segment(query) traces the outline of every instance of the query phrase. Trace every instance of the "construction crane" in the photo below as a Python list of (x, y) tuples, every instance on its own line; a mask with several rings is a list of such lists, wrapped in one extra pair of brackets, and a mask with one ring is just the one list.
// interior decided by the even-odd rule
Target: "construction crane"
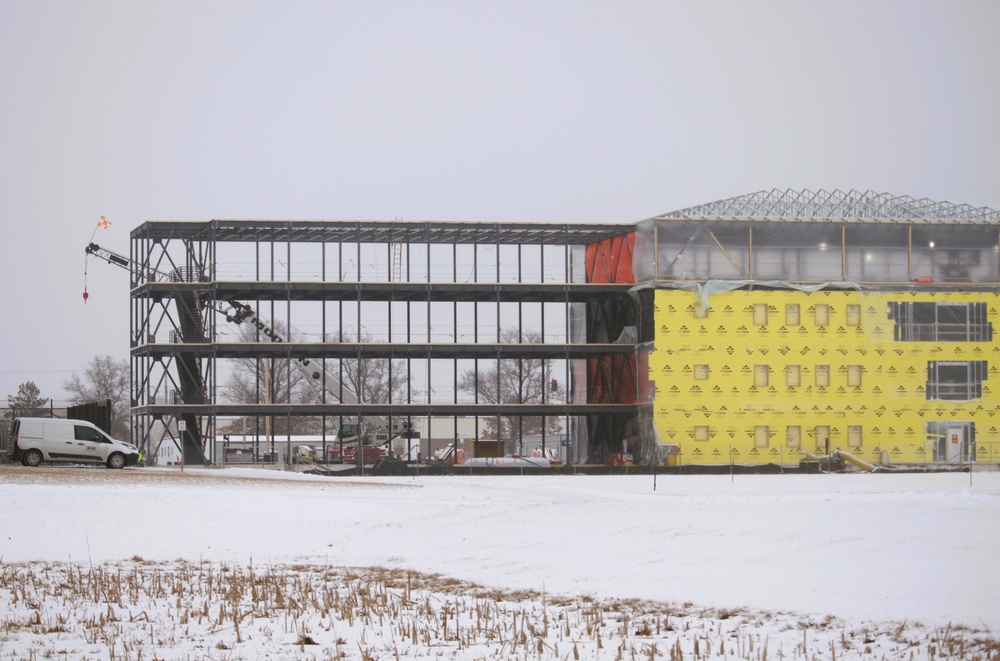
[[(328, 370), (323, 369), (320, 365), (308, 358), (292, 358), (291, 362), (307, 379), (310, 383), (319, 384), (342, 403), (349, 404), (357, 404), (361, 403), (357, 395), (343, 384), (333, 373)], [(251, 306), (230, 299), (226, 302), (233, 308), (233, 312), (226, 315), (226, 320), (231, 323), (240, 324), (246, 322), (258, 330), (262, 336), (275, 343), (282, 343), (287, 342), (272, 324), (258, 315)]]
[[(183, 344), (204, 341), (204, 325), (201, 315), (201, 301), (197, 293), (189, 289), (172, 293), (180, 320), (178, 333), (182, 341), (176, 353), (177, 373), (182, 398), (185, 403), (203, 404), (205, 400), (205, 387), (198, 356), (193, 352), (183, 350)], [(193, 413), (183, 413), (178, 418), (184, 422), (184, 430), (181, 434), (181, 449), (185, 464), (204, 464), (209, 463), (205, 455), (204, 444), (197, 416)], [(127, 257), (93, 243), (86, 245), (85, 252), (131, 273), (134, 279), (141, 273), (152, 279), (157, 278), (167, 281), (175, 279), (179, 272), (172, 276), (149, 266), (137, 263)], [(88, 296), (85, 286), (84, 297), (85, 302)]]

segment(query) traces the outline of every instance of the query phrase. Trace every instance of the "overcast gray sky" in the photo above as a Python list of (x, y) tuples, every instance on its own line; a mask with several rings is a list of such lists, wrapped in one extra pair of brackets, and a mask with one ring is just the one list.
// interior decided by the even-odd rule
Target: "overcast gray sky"
[(91, 259), (88, 305), (82, 301), (84, 247), (103, 213), (114, 225), (96, 235), (100, 243), (127, 254), (129, 232), (145, 220), (255, 218), (630, 222), (684, 207), (765, 189), (861, 189), (1000, 208), (1000, 2), (847, 1), (829, 2), (494, 2), (176, 1), (166, 2), (5, 0), (0, 5), (0, 201), (4, 225), (0, 398), (32, 379), (47, 397), (62, 398), (61, 383), (98, 353), (127, 357), (129, 325), (127, 274)]

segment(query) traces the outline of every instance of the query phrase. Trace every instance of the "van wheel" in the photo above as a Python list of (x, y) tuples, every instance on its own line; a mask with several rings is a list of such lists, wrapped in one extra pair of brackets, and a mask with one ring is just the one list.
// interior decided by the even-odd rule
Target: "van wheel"
[(23, 465), (31, 467), (38, 467), (42, 462), (42, 455), (40, 451), (36, 450), (29, 450), (22, 456), (22, 461)]
[(108, 468), (117, 469), (121, 469), (126, 465), (126, 460), (124, 455), (116, 452), (109, 456), (107, 463)]

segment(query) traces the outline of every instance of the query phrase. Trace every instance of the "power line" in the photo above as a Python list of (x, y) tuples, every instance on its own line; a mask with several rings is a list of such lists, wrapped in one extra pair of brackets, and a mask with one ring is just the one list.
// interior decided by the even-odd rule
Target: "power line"
[(28, 370), (6, 371), (0, 371), (0, 375), (30, 374), (49, 373), (73, 373), (79, 371), (83, 371), (83, 368), (75, 370)]

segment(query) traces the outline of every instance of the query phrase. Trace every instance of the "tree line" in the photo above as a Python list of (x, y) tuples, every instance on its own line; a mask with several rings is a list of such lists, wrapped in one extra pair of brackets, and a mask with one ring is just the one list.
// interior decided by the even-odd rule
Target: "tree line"
[[(112, 409), (111, 435), (122, 440), (129, 440), (129, 398), (130, 368), (128, 359), (117, 359), (109, 355), (96, 355), (81, 373), (74, 372), (62, 385), (72, 405), (110, 400)], [(21, 417), (49, 416), (52, 410), (51, 399), (43, 395), (33, 380), (20, 383), (17, 394), (8, 394), (8, 410), (5, 414), (6, 418)]]
[[(525, 358), (494, 361), (478, 369), (467, 370), (458, 375), (457, 392), (484, 404), (509, 403), (531, 404), (559, 401), (564, 394), (551, 379), (551, 361), (543, 358)], [(323, 393), (321, 387), (292, 366), (288, 359), (265, 359), (249, 357), (233, 360), (233, 369), (220, 398), (233, 403), (311, 403), (319, 401), (335, 402), (338, 398)], [(409, 377), (405, 360), (383, 359), (343, 359), (329, 363), (337, 380), (341, 382), (345, 391), (354, 393), (360, 401), (371, 404), (396, 402), (419, 401), (426, 395)], [(505, 441), (508, 451), (515, 451), (517, 440), (522, 436), (556, 433), (559, 429), (559, 419), (536, 416), (490, 416), (483, 418), (482, 438)], [(331, 421), (305, 416), (279, 416), (267, 421), (262, 415), (233, 420), (226, 429), (230, 433), (319, 434), (337, 431), (323, 426)], [(540, 333), (511, 328), (500, 331), (499, 343), (542, 343)], [(370, 343), (373, 339), (364, 333), (327, 336), (327, 342)], [(237, 334), (241, 342), (259, 341), (256, 328), (241, 326)], [(274, 329), (292, 341), (301, 341), (301, 334), (279, 322)]]
[[(538, 358), (498, 360), (479, 370), (465, 370), (457, 380), (457, 391), (483, 404), (512, 403), (543, 403), (557, 399), (563, 395), (550, 379), (551, 360)], [(235, 403), (307, 403), (332, 400), (285, 359), (242, 358), (234, 361), (219, 399)], [(110, 400), (112, 409), (112, 435), (122, 440), (129, 440), (130, 364), (127, 358), (118, 359), (108, 355), (96, 355), (81, 373), (74, 372), (62, 385), (73, 404)], [(336, 373), (345, 388), (367, 404), (416, 401), (423, 395), (407, 375), (406, 361), (389, 359), (346, 359), (339, 362)], [(483, 419), (483, 438), (506, 441), (510, 450), (521, 436), (557, 432), (558, 420), (539, 417), (490, 416)], [(336, 428), (324, 428), (324, 419), (278, 416), (267, 422), (259, 416), (232, 421), (224, 432), (255, 434), (264, 433), (266, 423), (271, 433), (309, 434), (336, 433)], [(16, 394), (8, 395), (9, 408), (5, 417), (50, 415), (51, 400), (43, 396), (33, 380), (21, 383)], [(500, 343), (539, 343), (542, 339), (537, 333), (506, 329), (499, 336)], [(371, 337), (360, 334), (352, 337), (328, 337), (328, 341), (370, 343)], [(244, 325), (240, 330), (240, 341), (256, 342), (255, 329)], [(276, 324), (277, 330), (294, 342), (295, 332)]]

